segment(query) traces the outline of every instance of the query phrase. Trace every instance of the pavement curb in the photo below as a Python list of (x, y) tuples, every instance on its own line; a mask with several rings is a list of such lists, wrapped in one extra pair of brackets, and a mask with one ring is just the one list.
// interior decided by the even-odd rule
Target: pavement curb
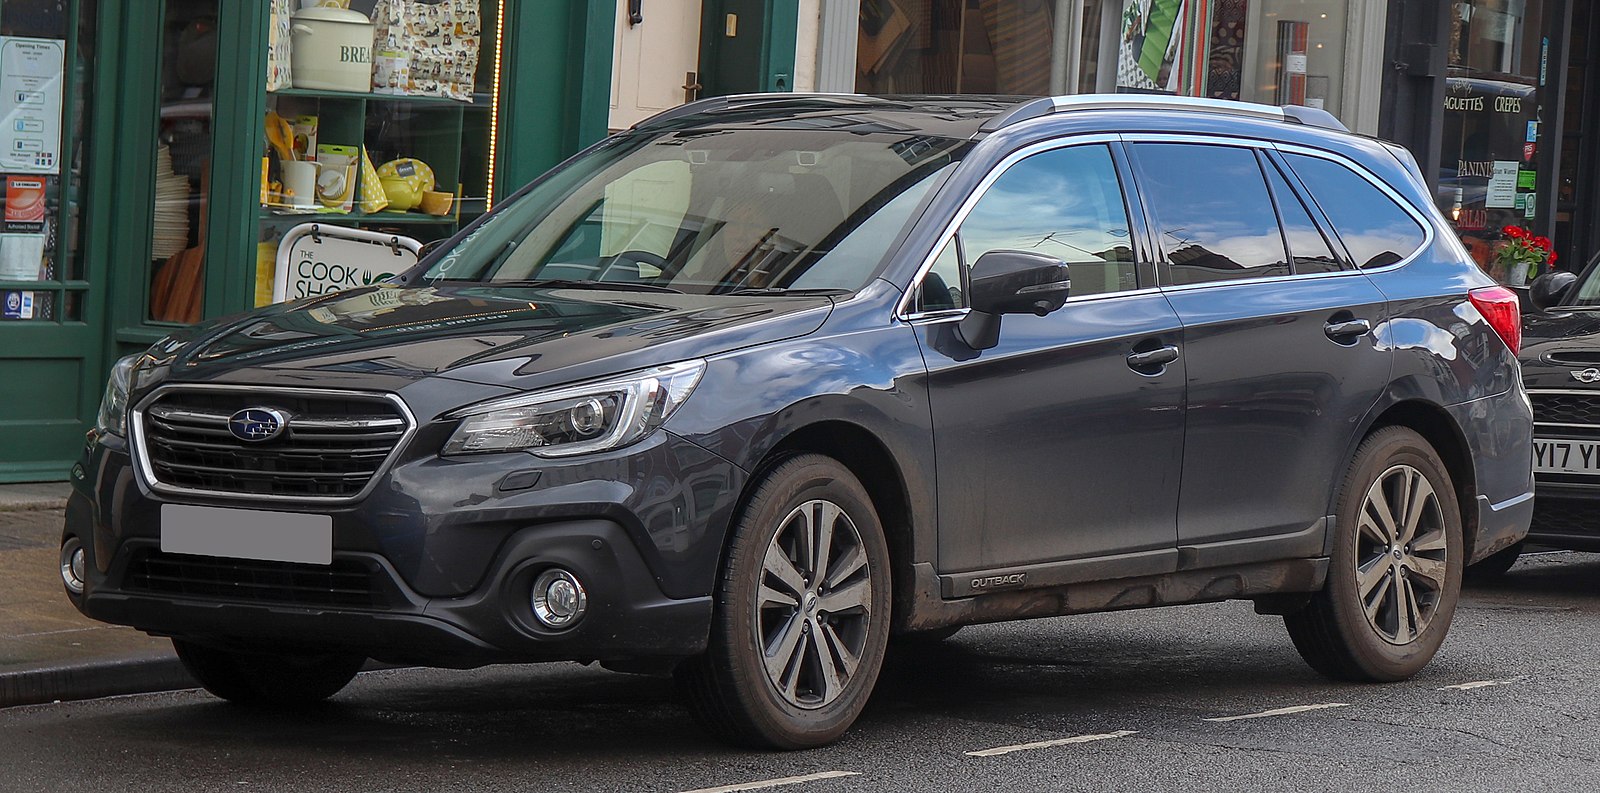
[(15, 512), (64, 510), (67, 505), (67, 499), (61, 498), (59, 499), (48, 499), (17, 501), (0, 501), (0, 512)]
[(194, 688), (199, 685), (186, 671), (175, 655), (165, 654), (26, 669), (0, 671), (0, 708), (64, 701)]

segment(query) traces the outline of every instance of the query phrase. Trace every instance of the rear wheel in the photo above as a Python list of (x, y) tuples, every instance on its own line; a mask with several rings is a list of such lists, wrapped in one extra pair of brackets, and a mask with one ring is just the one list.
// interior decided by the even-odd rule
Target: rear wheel
[(362, 656), (260, 653), (223, 650), (174, 638), (173, 643), (179, 659), (190, 674), (211, 694), (237, 704), (256, 707), (301, 707), (323, 701), (340, 691), (353, 679), (366, 660)]
[(1336, 534), (1327, 583), (1306, 608), (1284, 617), (1291, 637), (1307, 663), (1326, 676), (1345, 680), (1392, 681), (1409, 678), (1429, 662), (1444, 639), (1459, 597), (1463, 563), (1462, 522), (1450, 477), (1430, 443), (1409, 428), (1389, 427), (1376, 431), (1362, 443), (1342, 485), (1337, 504)]
[(697, 719), (723, 739), (739, 744), (788, 749), (815, 747), (836, 740), (858, 717), (877, 680), (889, 632), (890, 606), (889, 556), (881, 525), (865, 490), (853, 474), (836, 460), (818, 455), (801, 455), (781, 463), (761, 480), (736, 525), (717, 590), (711, 640), (706, 655), (683, 664), (677, 672)]

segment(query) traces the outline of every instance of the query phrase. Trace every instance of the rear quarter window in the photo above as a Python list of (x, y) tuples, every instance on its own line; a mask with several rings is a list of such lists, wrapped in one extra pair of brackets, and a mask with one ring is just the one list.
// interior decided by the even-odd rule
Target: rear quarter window
[(1404, 209), (1373, 183), (1340, 163), (1318, 157), (1286, 153), (1285, 159), (1321, 208), (1358, 267), (1369, 268), (1388, 266), (1402, 261), (1416, 252), (1426, 239), (1423, 227)]

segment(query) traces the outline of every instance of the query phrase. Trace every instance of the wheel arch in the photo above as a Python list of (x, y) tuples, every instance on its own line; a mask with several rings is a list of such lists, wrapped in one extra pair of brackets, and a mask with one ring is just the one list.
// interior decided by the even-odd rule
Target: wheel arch
[(1463, 525), (1464, 559), (1472, 559), (1479, 532), (1476, 470), (1467, 440), (1456, 420), (1442, 407), (1422, 400), (1411, 399), (1398, 402), (1381, 411), (1353, 447), (1349, 456), (1353, 459), (1354, 448), (1376, 431), (1391, 426), (1405, 427), (1418, 433), (1433, 447), (1450, 475)]
[[(889, 448), (879, 437), (861, 425), (838, 419), (825, 419), (795, 428), (780, 439), (767, 451), (753, 469), (747, 485), (736, 501), (734, 515), (740, 514), (759, 483), (767, 473), (785, 460), (800, 454), (814, 453), (830, 457), (851, 471), (866, 489), (883, 527), (891, 561), (890, 573), (893, 590), (892, 620), (897, 625), (907, 611), (912, 591), (911, 565), (915, 558), (912, 509), (905, 473)], [(725, 566), (728, 549), (725, 545), (718, 563)]]

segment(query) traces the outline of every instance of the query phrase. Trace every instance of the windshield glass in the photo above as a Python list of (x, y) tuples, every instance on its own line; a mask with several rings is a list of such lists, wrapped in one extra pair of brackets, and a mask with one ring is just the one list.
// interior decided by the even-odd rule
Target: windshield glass
[(1590, 266), (1581, 276), (1581, 280), (1569, 294), (1561, 306), (1565, 308), (1576, 307), (1593, 307), (1600, 306), (1600, 266)]
[(968, 144), (954, 139), (895, 133), (793, 129), (735, 130), (694, 129), (621, 135), (556, 173), (495, 213), (425, 273), (424, 281), (605, 283), (622, 289), (661, 288), (701, 294), (812, 289), (855, 291), (866, 284), (929, 190), (948, 172)]

